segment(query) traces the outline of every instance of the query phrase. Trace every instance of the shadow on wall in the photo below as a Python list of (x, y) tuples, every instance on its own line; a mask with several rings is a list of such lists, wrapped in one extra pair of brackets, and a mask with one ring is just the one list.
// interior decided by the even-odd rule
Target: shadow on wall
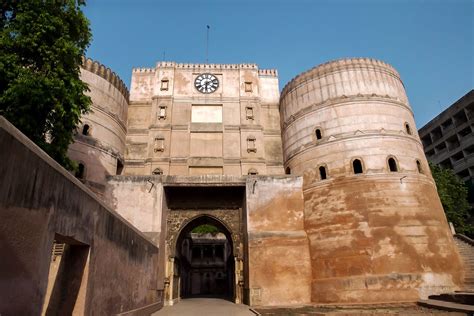
[(0, 197), (0, 276), (0, 312), (6, 315), (39, 315), (43, 311), (47, 314), (68, 314), (72, 311), (87, 314), (111, 315), (137, 309), (158, 310), (162, 305), (162, 293), (158, 288), (158, 248), (133, 226), (98, 200), (96, 196), (2, 117), (0, 117)]

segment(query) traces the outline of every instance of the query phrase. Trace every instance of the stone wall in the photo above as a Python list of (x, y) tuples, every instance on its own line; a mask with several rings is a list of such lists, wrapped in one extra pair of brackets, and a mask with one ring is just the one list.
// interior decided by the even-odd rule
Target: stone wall
[(162, 220), (162, 210), (163, 188), (161, 176), (109, 176), (104, 197), (107, 203), (123, 217), (139, 230), (144, 233), (158, 246), (161, 232)]
[[(401, 301), (413, 301), (431, 294), (457, 289), (462, 273), (459, 260), (439, 198), (415, 126), (414, 118), (398, 73), (389, 65), (380, 61), (360, 58), (330, 62), (314, 68), (296, 77), (283, 89), (280, 105), (285, 166), (289, 172), (304, 176), (305, 228), (309, 238), (312, 272), (312, 301), (319, 303), (367, 303)], [(354, 163), (360, 161), (360, 169)]]
[[(92, 192), (62, 168), (4, 119), (0, 118), (0, 187), (0, 252), (2, 256), (0, 263), (0, 308), (2, 315), (37, 315), (41, 313), (48, 284), (48, 272), (52, 258), (53, 240), (67, 244), (64, 255), (69, 254), (64, 266), (63, 283), (54, 285), (53, 293), (62, 285), (66, 291), (59, 295), (55, 306), (62, 308), (55, 313), (70, 314), (72, 306), (86, 314), (110, 315), (155, 304), (155, 310), (161, 306), (161, 292), (157, 290), (158, 248), (141, 233), (120, 216), (99, 201)], [(77, 300), (70, 301), (78, 293)]]
[[(82, 116), (74, 139), (74, 143), (69, 146), (68, 154), (70, 158), (84, 165), (85, 169), (82, 181), (101, 196), (105, 189), (106, 176), (119, 174), (123, 168), (125, 148), (126, 126), (128, 114), (128, 100), (129, 94), (125, 85), (121, 80), (112, 70), (97, 62), (90, 59), (83, 59), (81, 70), (81, 80), (87, 83), (90, 91), (86, 93), (92, 100), (90, 112)], [(87, 134), (82, 134), (85, 125), (89, 126)]]
[(262, 177), (250, 177), (247, 181), (247, 219), (248, 264), (247, 269), (248, 296), (250, 305), (271, 306), (300, 305), (309, 303), (311, 296), (310, 286), (311, 282), (311, 264), (308, 240), (304, 227), (304, 203), (302, 191), (302, 177)]
[[(182, 64), (171, 62), (158, 62), (155, 68), (133, 70), (132, 76), (128, 126), (125, 175), (149, 175), (155, 172), (167, 175), (195, 175), (202, 174), (247, 175), (250, 171), (262, 174), (283, 174), (282, 155), (278, 105), (279, 96), (278, 85), (278, 73), (274, 70), (261, 70), (254, 64)], [(219, 81), (219, 86), (215, 92), (206, 94), (200, 93), (194, 85), (196, 77), (204, 73), (214, 74)], [(196, 107), (204, 108), (202, 115), (195, 116)]]

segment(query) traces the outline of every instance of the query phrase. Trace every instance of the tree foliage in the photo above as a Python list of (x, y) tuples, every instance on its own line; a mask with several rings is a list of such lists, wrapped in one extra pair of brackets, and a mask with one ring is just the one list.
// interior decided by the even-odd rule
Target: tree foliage
[(450, 169), (445, 169), (437, 165), (430, 163), (430, 168), (437, 187), (438, 193), (447, 218), (449, 222), (452, 222), (456, 230), (456, 232), (472, 236), (474, 230), (470, 222), (470, 206), (468, 202), (468, 190), (464, 182)]
[(79, 78), (81, 59), (90, 42), (91, 34), (88, 21), (80, 9), (85, 3), (81, 0), (3, 0), (0, 6), (1, 21), (0, 46), (0, 113), (57, 161), (68, 169), (73, 169), (73, 163), (66, 157), (68, 146), (73, 140), (73, 133), (82, 115), (88, 111), (91, 103), (90, 98), (84, 94), (89, 89)]
[(204, 224), (199, 226), (198, 226), (192, 230), (192, 233), (203, 234), (210, 234), (215, 235), (220, 232), (219, 229), (212, 225), (208, 224)]

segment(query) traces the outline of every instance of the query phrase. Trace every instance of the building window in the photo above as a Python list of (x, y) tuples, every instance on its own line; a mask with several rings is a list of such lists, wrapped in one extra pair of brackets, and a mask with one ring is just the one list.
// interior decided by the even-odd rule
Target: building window
[(256, 169), (252, 168), (248, 170), (248, 175), (258, 175), (258, 171)]
[(420, 161), (418, 160), (416, 160), (417, 169), (420, 174), (423, 174), (423, 169)]
[(87, 124), (86, 123), (83, 127), (82, 132), (82, 134), (86, 136), (90, 136), (90, 126)]
[(117, 160), (116, 175), (121, 175), (124, 167), (123, 163), (118, 158)]
[(290, 167), (287, 167), (285, 170), (285, 174), (289, 174), (287, 175), (291, 174), (291, 170)]
[(411, 129), (409, 124), (407, 123), (405, 123), (405, 128), (406, 132), (408, 135), (412, 135)]
[(163, 152), (164, 150), (164, 138), (162, 137), (158, 137), (154, 139), (154, 152)]
[(163, 172), (161, 168), (155, 168), (152, 173), (154, 175), (163, 175)]
[(253, 107), (249, 106), (247, 106), (246, 109), (246, 119), (249, 120), (253, 120), (254, 118), (254, 112)]
[(257, 152), (256, 143), (256, 138), (253, 136), (249, 136), (247, 139), (247, 152), (252, 152), (256, 153)]
[(353, 170), (354, 174), (362, 174), (363, 172), (363, 168), (362, 163), (360, 159), (354, 159), (352, 163)]
[(397, 172), (398, 170), (398, 168), (396, 160), (392, 157), (391, 156), (388, 160), (388, 164), (390, 172)]
[(323, 139), (322, 138), (322, 134), (320, 129), (319, 128), (315, 130), (315, 135), (317, 140)]
[(163, 91), (168, 91), (169, 89), (169, 80), (167, 79), (162, 79), (161, 81), (161, 85), (160, 90)]
[(167, 107), (165, 106), (159, 106), (158, 115), (158, 119), (161, 120), (161, 119), (165, 120), (166, 118), (166, 113)]
[(327, 171), (325, 166), (320, 166), (319, 169), (320, 176), (320, 180), (324, 180), (327, 179)]
[(75, 173), (75, 177), (79, 179), (84, 179), (85, 175), (85, 165), (83, 163), (79, 163), (78, 166), (78, 168)]
[(245, 92), (252, 92), (252, 82), (245, 82)]

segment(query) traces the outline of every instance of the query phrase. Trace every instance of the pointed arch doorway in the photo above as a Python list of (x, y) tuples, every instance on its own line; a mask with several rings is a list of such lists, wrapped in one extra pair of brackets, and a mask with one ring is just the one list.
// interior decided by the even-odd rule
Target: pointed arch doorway
[(227, 225), (220, 220), (210, 215), (200, 215), (191, 219), (183, 226), (178, 235), (176, 246), (174, 259), (176, 272), (179, 278), (179, 289), (181, 298), (200, 297), (212, 297), (233, 300), (235, 295), (235, 272), (234, 247), (231, 232)]
[[(246, 246), (245, 233), (245, 183), (237, 182), (227, 186), (203, 185), (201, 177), (198, 184), (186, 182), (195, 178), (185, 178), (180, 185), (174, 182), (164, 186), (164, 208), (162, 224), (163, 238), (164, 260), (164, 305), (172, 305), (187, 297), (211, 297), (226, 298), (236, 303), (245, 303), (244, 291), (247, 278), (245, 252)], [(211, 226), (215, 229), (214, 234), (199, 234), (194, 230), (203, 225)]]

